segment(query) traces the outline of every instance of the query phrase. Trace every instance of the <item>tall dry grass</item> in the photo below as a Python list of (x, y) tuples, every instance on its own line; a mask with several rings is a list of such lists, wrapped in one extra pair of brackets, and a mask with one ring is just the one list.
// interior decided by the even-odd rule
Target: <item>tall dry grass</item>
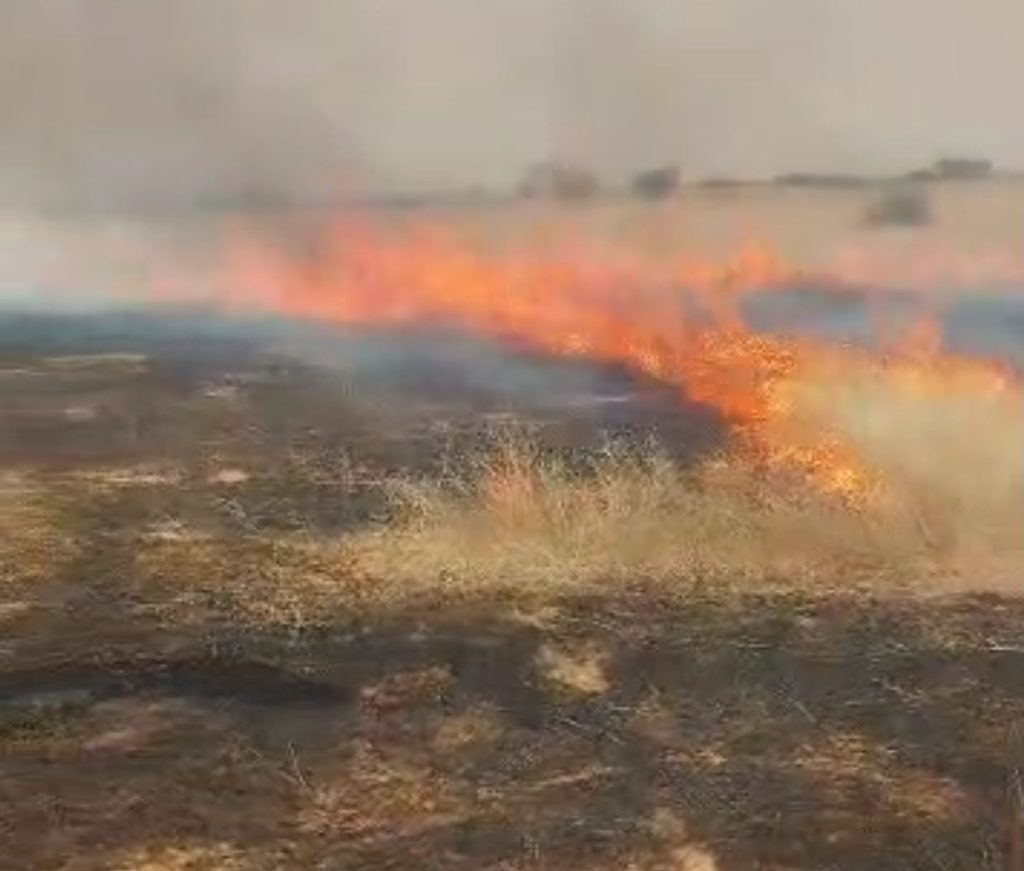
[(354, 535), (345, 547), (361, 570), (406, 593), (440, 587), (451, 593), (500, 588), (541, 591), (655, 580), (714, 582), (807, 578), (844, 558), (890, 563), (898, 542), (889, 540), (884, 526), (875, 527), (825, 499), (781, 498), (749, 469), (723, 460), (692, 471), (680, 468), (658, 450), (615, 447), (581, 464), (545, 455), (534, 442), (509, 439), (497, 444), (485, 460), (469, 460), (456, 477), (445, 481), (400, 479), (389, 486), (394, 513), (388, 525)]
[(544, 590), (611, 584), (647, 579), (724, 583), (922, 584), (1014, 583), (1024, 562), (1020, 538), (1024, 522), (1024, 405), (1018, 392), (931, 397), (877, 375), (866, 374), (837, 382), (800, 384), (793, 389), (800, 425), (834, 433), (849, 442), (885, 485), (869, 505), (854, 509), (793, 480), (781, 481), (732, 455), (713, 457), (695, 468), (681, 468), (652, 442), (613, 445), (586, 460), (553, 455), (522, 434), (499, 434), (480, 455), (450, 458), (445, 474), (437, 478), (400, 478), (387, 483), (393, 514), (385, 525), (353, 535), (344, 547), (360, 570), (405, 593), (439, 587), (450, 592), (497, 588)]

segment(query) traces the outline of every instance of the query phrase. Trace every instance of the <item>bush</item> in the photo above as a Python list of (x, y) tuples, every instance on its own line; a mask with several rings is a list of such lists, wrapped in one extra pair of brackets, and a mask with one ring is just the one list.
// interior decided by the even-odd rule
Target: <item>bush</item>
[(866, 222), (869, 226), (903, 226), (908, 227), (928, 224), (932, 219), (930, 203), (925, 191), (920, 188), (897, 188), (885, 192), (867, 207)]
[(934, 175), (939, 178), (956, 179), (976, 179), (985, 178), (991, 175), (993, 168), (990, 161), (983, 159), (957, 157), (943, 158), (936, 162), (933, 168)]
[(632, 184), (633, 191), (638, 195), (651, 199), (659, 199), (667, 197), (678, 189), (680, 182), (680, 176), (678, 168), (671, 166), (652, 169), (638, 174), (634, 178)]

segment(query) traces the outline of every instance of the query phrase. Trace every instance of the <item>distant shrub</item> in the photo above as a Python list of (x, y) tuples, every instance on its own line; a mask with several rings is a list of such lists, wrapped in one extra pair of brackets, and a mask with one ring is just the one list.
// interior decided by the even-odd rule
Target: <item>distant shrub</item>
[(600, 189), (599, 180), (594, 173), (582, 166), (566, 163), (542, 163), (528, 169), (520, 186), (521, 195), (531, 198), (584, 199), (594, 196)]
[(774, 184), (782, 186), (807, 187), (840, 188), (862, 187), (870, 183), (870, 180), (862, 176), (833, 173), (790, 173), (774, 177)]
[(935, 163), (932, 169), (934, 175), (939, 178), (958, 179), (976, 179), (990, 176), (993, 168), (990, 161), (982, 159), (952, 157), (940, 160)]
[(993, 174), (994, 168), (992, 162), (984, 159), (953, 157), (938, 160), (931, 166), (908, 173), (906, 177), (911, 180), (921, 181), (942, 180), (975, 180), (988, 178)]
[(680, 174), (678, 168), (673, 166), (666, 166), (645, 171), (636, 175), (632, 182), (632, 188), (635, 194), (650, 199), (662, 199), (674, 193), (680, 185)]
[(930, 202), (925, 191), (918, 187), (901, 187), (886, 191), (868, 206), (865, 218), (868, 226), (920, 226), (930, 223), (932, 219)]

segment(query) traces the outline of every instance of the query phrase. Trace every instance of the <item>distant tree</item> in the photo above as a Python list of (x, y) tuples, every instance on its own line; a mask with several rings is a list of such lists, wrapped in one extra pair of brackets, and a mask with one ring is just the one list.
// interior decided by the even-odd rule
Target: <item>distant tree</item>
[(520, 191), (523, 196), (533, 198), (584, 199), (594, 196), (600, 189), (599, 180), (594, 173), (582, 166), (566, 163), (549, 162), (535, 165), (528, 169), (520, 186)]
[(666, 166), (644, 171), (633, 177), (632, 188), (635, 194), (651, 199), (662, 199), (674, 193), (680, 185), (680, 174), (678, 168), (673, 166)]
[(877, 199), (868, 206), (865, 218), (867, 224), (874, 227), (891, 226), (909, 227), (926, 225), (932, 221), (932, 213), (930, 203), (926, 191), (918, 185), (913, 186), (898, 186), (883, 192)]
[(948, 157), (937, 161), (932, 168), (933, 174), (939, 178), (954, 179), (973, 179), (986, 178), (992, 174), (993, 166), (990, 161), (983, 159), (956, 157)]

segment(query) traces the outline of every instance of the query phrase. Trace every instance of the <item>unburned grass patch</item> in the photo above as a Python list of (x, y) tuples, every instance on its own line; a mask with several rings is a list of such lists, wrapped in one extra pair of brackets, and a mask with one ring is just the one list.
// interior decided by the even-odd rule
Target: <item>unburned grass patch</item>
[(892, 569), (904, 571), (925, 552), (920, 535), (913, 527), (894, 529), (886, 518), (856, 511), (805, 486), (780, 487), (754, 466), (734, 458), (714, 458), (695, 468), (682, 468), (651, 442), (613, 445), (591, 456), (564, 458), (546, 451), (528, 438), (502, 437), (486, 451), (449, 464), (447, 478), (397, 478), (387, 484), (392, 507), (389, 523), (351, 534), (342, 545), (360, 571), (381, 580), (381, 592), (437, 589), (453, 596), (483, 589), (559, 590), (647, 579), (703, 584), (803, 582), (847, 569), (858, 581), (874, 572), (879, 579)]

